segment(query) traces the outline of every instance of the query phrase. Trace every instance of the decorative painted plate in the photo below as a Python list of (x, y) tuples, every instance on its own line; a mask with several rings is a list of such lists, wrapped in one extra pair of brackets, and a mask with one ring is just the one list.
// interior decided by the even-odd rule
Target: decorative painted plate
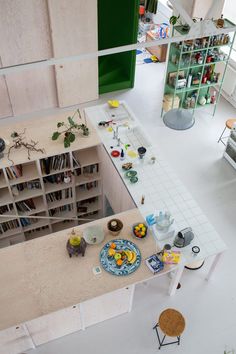
[(128, 275), (132, 273), (140, 266), (141, 262), (141, 253), (138, 247), (132, 242), (128, 240), (122, 239), (116, 239), (108, 242), (102, 249), (100, 253), (100, 261), (103, 268), (108, 272), (114, 275), (120, 276), (124, 276)]

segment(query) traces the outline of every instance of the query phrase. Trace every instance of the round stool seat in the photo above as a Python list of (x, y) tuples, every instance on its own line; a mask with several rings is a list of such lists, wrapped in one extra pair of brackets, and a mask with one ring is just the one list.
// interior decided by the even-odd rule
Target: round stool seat
[(165, 309), (161, 314), (159, 318), (159, 326), (163, 333), (171, 337), (178, 337), (181, 335), (185, 328), (185, 320), (181, 313), (176, 310), (172, 309)]
[(228, 119), (226, 122), (226, 127), (231, 130), (233, 126), (234, 123), (236, 123), (236, 119)]

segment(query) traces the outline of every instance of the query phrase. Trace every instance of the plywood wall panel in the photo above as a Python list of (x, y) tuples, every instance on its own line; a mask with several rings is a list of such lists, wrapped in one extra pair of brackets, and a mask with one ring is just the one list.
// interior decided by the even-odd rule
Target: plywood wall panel
[(33, 69), (20, 72), (16, 74), (11, 74), (6, 77), (9, 93), (11, 100), (14, 115), (18, 115), (32, 112), (37, 111), (51, 107), (57, 107), (57, 98), (56, 89), (54, 67), (46, 67), (48, 68)]
[[(2, 118), (12, 116), (13, 112), (12, 111), (11, 104), (10, 100), (6, 83), (5, 76), (0, 76), (0, 118)], [(0, 57), (0, 61), (1, 63), (1, 59)], [(0, 66), (1, 68), (1, 64)]]
[[(56, 58), (90, 52), (97, 51), (97, 0), (48, 0), (48, 4), (53, 48), (53, 53)], [(56, 80), (59, 106), (62, 107), (94, 100), (98, 98), (98, 63), (97, 59), (76, 62), (60, 66), (56, 66)]]
[(2, 65), (7, 66), (45, 59), (52, 57), (52, 51), (48, 18), (47, 0), (1, 0), (0, 4), (1, 8), (0, 35), (0, 41), (1, 45), (0, 49), (0, 53), (2, 60)]
[[(2, 61), (2, 66), (10, 66), (50, 58), (53, 56), (50, 32), (48, 13), (47, 0), (1, 0), (0, 43), (0, 54)], [(32, 112), (38, 110), (57, 106), (57, 102), (55, 80), (55, 73), (53, 68), (47, 68), (45, 69), (39, 69), (23, 71), (17, 74), (9, 74), (6, 78), (6, 82), (9, 90), (9, 94), (14, 115)], [(0, 105), (0, 116), (5, 112)]]

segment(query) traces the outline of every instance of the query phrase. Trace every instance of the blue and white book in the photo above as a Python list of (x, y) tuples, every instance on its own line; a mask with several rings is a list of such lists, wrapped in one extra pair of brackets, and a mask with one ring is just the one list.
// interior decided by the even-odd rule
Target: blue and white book
[(151, 271), (154, 274), (160, 271), (164, 268), (164, 263), (160, 260), (156, 254), (154, 254), (147, 258), (146, 259), (145, 261), (147, 266)]

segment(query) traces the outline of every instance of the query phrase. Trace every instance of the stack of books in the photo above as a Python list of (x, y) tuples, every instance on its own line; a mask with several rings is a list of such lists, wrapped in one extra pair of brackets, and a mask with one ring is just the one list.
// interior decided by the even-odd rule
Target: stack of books
[(32, 198), (28, 199), (27, 199), (23, 201), (19, 202), (16, 203), (16, 207), (19, 212), (23, 212), (32, 211), (34, 209), (36, 209), (34, 202)]
[(58, 191), (46, 194), (46, 198), (49, 203), (51, 202), (58, 201), (58, 200), (72, 198), (73, 196), (72, 188), (69, 188), (65, 189)]

